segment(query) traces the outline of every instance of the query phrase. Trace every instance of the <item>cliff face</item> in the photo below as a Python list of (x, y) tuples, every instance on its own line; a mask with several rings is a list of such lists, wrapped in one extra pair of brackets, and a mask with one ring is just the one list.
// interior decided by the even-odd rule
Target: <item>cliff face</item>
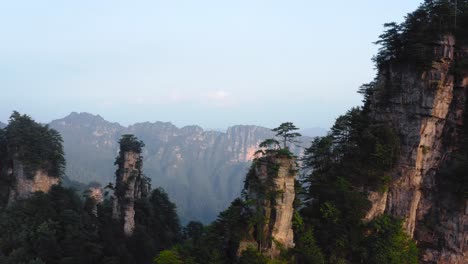
[(123, 230), (126, 235), (132, 235), (135, 227), (135, 216), (134, 203), (136, 199), (147, 197), (149, 193), (150, 189), (149, 183), (142, 174), (141, 165), (142, 167), (140, 154), (132, 151), (125, 151), (120, 154), (121, 158), (119, 165), (118, 163), (119, 168), (117, 172), (117, 176), (114, 195), (114, 202), (113, 215), (115, 219), (119, 219), (123, 224)]
[[(273, 132), (264, 127), (241, 125), (228, 128), (226, 132), (210, 131), (204, 130), (198, 126), (188, 126), (180, 128), (166, 122), (144, 122), (125, 127), (106, 121), (101, 117), (83, 113), (74, 113), (66, 118), (52, 122), (51, 126), (59, 131), (63, 136), (67, 162), (66, 174), (73, 180), (85, 183), (96, 181), (104, 185), (114, 181), (114, 176), (113, 158), (119, 147), (116, 143), (122, 134), (133, 134), (145, 142), (146, 146), (143, 152), (145, 167), (145, 173), (150, 176), (154, 186), (162, 186), (170, 196), (171, 200), (175, 202), (182, 221), (197, 220), (207, 223), (215, 219), (218, 213), (228, 207), (232, 200), (239, 196), (243, 186), (243, 181), (253, 158), (254, 153), (259, 143), (266, 139), (274, 136)], [(299, 139), (304, 145), (308, 145), (312, 138), (304, 137)], [(299, 147), (291, 150), (297, 155), (302, 151)]]
[(288, 157), (276, 155), (268, 155), (255, 161), (251, 170), (246, 180), (246, 187), (245, 192), (247, 201), (254, 201), (251, 208), (255, 215), (256, 219), (262, 219), (249, 233), (251, 237), (240, 242), (239, 254), (250, 245), (257, 248), (264, 254), (274, 259), (279, 256), (281, 248), (290, 248), (294, 247), (294, 236), (292, 228), (292, 220), (294, 212), (293, 204), (295, 197), (295, 178), (297, 173), (296, 166), (294, 159)]
[(370, 199), (373, 205), (366, 219), (371, 219), (377, 215), (384, 213), (403, 219), (406, 232), (413, 236), (423, 250), (423, 261), (434, 263), (468, 263), (468, 203), (459, 204), (451, 193), (441, 187), (444, 180), (439, 177), (441, 167), (450, 160), (452, 152), (459, 147), (459, 136), (463, 122), (466, 105), (466, 91), (468, 83), (468, 72), (455, 73), (453, 69), (457, 60), (465, 55), (462, 48), (456, 47), (454, 36), (448, 35), (435, 45), (435, 57), (431, 69), (422, 72), (406, 67), (390, 67), (381, 73), (377, 80), (376, 89), (370, 101), (370, 115), (374, 121), (391, 125), (401, 137), (401, 152), (398, 164), (392, 173), (393, 180), (386, 193), (370, 193)]
[(53, 185), (59, 184), (59, 178), (50, 176), (42, 170), (37, 170), (32, 177), (28, 177), (25, 172), (23, 164), (19, 161), (15, 160), (11, 163), (13, 164), (12, 168), (9, 168), (7, 172), (8, 176), (11, 180), (12, 184), (9, 191), (8, 204), (9, 204), (17, 200), (29, 197), (32, 193), (40, 191), (43, 192), (48, 192)]

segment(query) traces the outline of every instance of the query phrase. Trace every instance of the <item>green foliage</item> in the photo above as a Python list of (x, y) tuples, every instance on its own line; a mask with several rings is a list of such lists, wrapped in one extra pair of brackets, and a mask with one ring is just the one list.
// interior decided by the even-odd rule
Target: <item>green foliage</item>
[(32, 177), (37, 170), (42, 170), (52, 177), (59, 177), (63, 175), (65, 164), (64, 153), (62, 145), (63, 141), (59, 133), (55, 130), (51, 129), (46, 125), (44, 126), (36, 122), (26, 115), (22, 115), (15, 111), (11, 116), (7, 127), (0, 132), (0, 149), (2, 153), (0, 156), (0, 168), (5, 168), (12, 165), (13, 160), (20, 161), (23, 165), (26, 175)]
[(259, 146), (260, 148), (275, 149), (279, 149), (281, 148), (279, 143), (280, 142), (274, 139), (267, 139), (262, 142), (261, 142)]
[(158, 256), (154, 259), (154, 263), (157, 264), (182, 264), (184, 263), (181, 259), (177, 252), (172, 250), (163, 250), (165, 251), (161, 251)]
[[(460, 25), (464, 25), (468, 23), (466, 13), (468, 8), (466, 1), (460, 1), (457, 9), (455, 10), (454, 1), (444, 0), (425, 0), (417, 10), (407, 15), (406, 19), (403, 23), (399, 24), (392, 22), (384, 25), (386, 29), (377, 42), (381, 46), (378, 54), (374, 59), (379, 69), (383, 68), (390, 65), (411, 65), (420, 69), (426, 69), (430, 67), (434, 56), (434, 44), (439, 40), (442, 35), (451, 33), (458, 36), (461, 30)], [(458, 21), (458, 25), (455, 24), (455, 14), (457, 14)]]
[(201, 238), (202, 237), (204, 232), (205, 232), (205, 228), (203, 224), (201, 222), (195, 221), (190, 221), (183, 230), (183, 235), (185, 240), (190, 240), (194, 242), (192, 243), (197, 243)]
[(289, 122), (285, 122), (285, 123), (280, 124), (280, 126), (271, 130), (276, 133), (276, 137), (278, 137), (282, 139), (283, 147), (285, 150), (287, 147), (287, 143), (293, 144), (299, 142), (294, 139), (301, 136), (301, 134), (293, 131), (300, 130), (293, 123)]
[(385, 215), (383, 215), (369, 223), (367, 228), (369, 234), (364, 241), (364, 245), (367, 253), (364, 259), (366, 263), (398, 264), (414, 264), (418, 263), (418, 250), (415, 243), (411, 239), (402, 229), (402, 222)]
[(4, 257), (5, 263), (42, 263), (98, 263), (103, 250), (95, 229), (96, 222), (84, 211), (82, 202), (73, 190), (54, 186), (48, 194), (38, 193), (29, 199), (19, 201), (0, 212), (0, 252)]
[(135, 136), (130, 134), (126, 134), (122, 135), (119, 141), (120, 149), (121, 152), (125, 152), (132, 151), (137, 153), (141, 153), (142, 149), (145, 145), (144, 143)]
[(83, 201), (74, 190), (55, 185), (48, 193), (36, 193), (31, 198), (18, 201), (0, 212), (0, 263), (14, 264), (21, 263), (73, 263), (126, 264), (149, 263), (159, 251), (169, 248), (179, 241), (180, 229), (174, 205), (167, 199), (167, 195), (161, 190), (155, 190), (146, 207), (142, 206), (140, 200), (136, 209), (136, 228), (133, 236), (127, 238), (123, 233), (120, 223), (116, 222), (112, 217), (112, 204), (108, 200), (98, 207), (98, 218), (88, 212)]
[(327, 136), (314, 139), (310, 148), (306, 149), (303, 165), (306, 172), (303, 178), (303, 184), (309, 187), (304, 197), (305, 205), (300, 212), (306, 227), (314, 226), (317, 245), (321, 248), (325, 257), (329, 262), (334, 263), (345, 261), (357, 262), (361, 260), (360, 254), (362, 241), (364, 237), (364, 230), (362, 226), (362, 220), (370, 206), (365, 189), (384, 190), (389, 182), (388, 172), (396, 163), (399, 153), (399, 140), (393, 130), (383, 125), (371, 124), (365, 112), (358, 108), (353, 108), (346, 115), (339, 117)]
[(165, 248), (169, 245), (173, 245), (181, 239), (181, 228), (179, 219), (176, 210), (175, 204), (170, 201), (166, 192), (161, 187), (152, 191), (149, 199), (140, 199), (135, 202), (135, 217), (136, 229), (140, 229), (153, 240), (153, 244), (155, 247), (155, 251), (159, 251)]
[(239, 259), (238, 264), (268, 264), (268, 258), (264, 256), (255, 249), (250, 247), (243, 251), (241, 256)]
[(301, 234), (297, 242), (295, 249), (294, 249), (296, 257), (296, 263), (322, 264), (325, 264), (325, 258), (320, 248), (318, 247), (311, 229), (308, 229), (307, 231)]
[(388, 170), (394, 166), (397, 160), (399, 153), (399, 139), (395, 132), (387, 126), (370, 124), (365, 114), (358, 108), (354, 108), (345, 115), (338, 118), (329, 135), (319, 138), (315, 138), (310, 148), (306, 149), (303, 161), (305, 168), (314, 172), (305, 177), (307, 182), (313, 182), (319, 180), (328, 174), (345, 176), (346, 180), (355, 185), (362, 185), (375, 188), (381, 187), (386, 181), (384, 176)]
[(232, 203), (229, 208), (219, 214), (218, 218), (210, 225), (204, 228), (198, 223), (194, 222), (188, 224), (185, 230), (187, 240), (176, 249), (185, 263), (211, 263), (215, 264), (222, 263), (236, 263), (237, 257), (237, 250), (239, 246), (239, 242), (244, 238), (248, 237), (249, 221), (252, 217), (247, 204), (240, 199), (236, 199)]

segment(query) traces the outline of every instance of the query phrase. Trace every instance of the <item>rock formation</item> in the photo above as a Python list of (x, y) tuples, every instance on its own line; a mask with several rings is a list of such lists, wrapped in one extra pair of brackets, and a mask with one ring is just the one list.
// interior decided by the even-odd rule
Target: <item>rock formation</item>
[[(142, 159), (141, 152), (142, 142), (138, 142), (135, 137), (128, 135), (124, 135), (120, 141), (121, 149), (116, 161), (118, 168), (116, 172), (116, 181), (114, 195), (114, 199), (113, 218), (120, 220), (123, 225), (123, 230), (126, 235), (132, 235), (135, 227), (135, 215), (134, 204), (135, 200), (149, 196), (150, 186), (149, 181), (142, 173)], [(137, 147), (129, 147), (123, 145), (137, 144)]]
[(12, 161), (13, 166), (7, 170), (8, 178), (12, 179), (12, 185), (9, 192), (8, 205), (17, 200), (29, 197), (32, 193), (40, 191), (43, 192), (48, 192), (53, 185), (59, 184), (59, 178), (48, 175), (44, 170), (40, 169), (36, 170), (32, 175), (27, 175), (24, 168), (23, 163), (17, 160)]
[(63, 154), (62, 138), (58, 132), (36, 122), (30, 117), (26, 115), (22, 115), (16, 111), (11, 115), (8, 126), (0, 130), (0, 208), (20, 199), (28, 198), (33, 192), (48, 192), (53, 185), (59, 184), (65, 165), (65, 161)]
[(381, 69), (376, 84), (376, 89), (370, 100), (369, 108), (371, 117), (375, 122), (388, 124), (394, 128), (401, 137), (401, 152), (398, 164), (392, 172), (393, 180), (386, 193), (371, 193), (369, 197), (373, 205), (366, 218), (371, 219), (380, 214), (386, 213), (404, 220), (404, 227), (408, 234), (414, 238), (423, 252), (422, 260), (427, 263), (468, 263), (468, 202), (458, 203), (450, 192), (441, 187), (445, 179), (439, 177), (441, 167), (450, 160), (452, 152), (460, 146), (459, 137), (463, 124), (466, 106), (466, 94), (468, 82), (468, 71), (453, 71), (457, 61), (467, 55), (467, 49), (456, 46), (456, 38), (451, 35), (445, 35), (435, 46), (435, 56), (430, 69), (419, 71), (410, 66), (390, 65), (385, 69)]
[[(120, 150), (117, 142), (121, 134), (133, 134), (146, 143), (144, 151), (145, 173), (150, 176), (153, 184), (164, 188), (171, 198), (177, 205), (177, 209), (183, 223), (193, 220), (199, 220), (206, 224), (214, 220), (219, 212), (228, 207), (232, 200), (239, 196), (242, 189), (245, 175), (249, 168), (258, 144), (267, 138), (273, 137), (274, 133), (267, 128), (243, 125), (230, 127), (224, 132), (203, 130), (200, 126), (188, 126), (179, 128), (170, 123), (162, 122), (149, 122), (139, 123), (126, 127), (106, 121), (102, 117), (84, 113), (73, 113), (62, 119), (54, 121), (50, 125), (63, 135), (67, 162), (66, 175), (72, 180), (84, 183), (95, 181), (105, 185), (109, 182), (114, 182), (113, 176), (115, 169), (112, 165), (114, 155)], [(313, 138), (303, 137), (298, 139), (303, 143), (305, 147)], [(302, 148), (291, 147), (291, 151), (297, 155), (301, 154)]]
[(286, 249), (294, 247), (294, 239), (292, 227), (292, 220), (294, 212), (293, 204), (295, 197), (295, 178), (297, 174), (296, 165), (294, 158), (288, 155), (276, 153), (271, 153), (255, 160), (246, 179), (244, 192), (247, 202), (252, 202), (251, 210), (257, 222), (253, 228), (248, 232), (250, 237), (240, 242), (239, 254), (245, 249), (250, 246), (256, 248), (265, 255), (271, 258), (275, 258), (279, 256), (281, 247)]
[(98, 216), (98, 205), (102, 203), (104, 201), (104, 197), (102, 188), (99, 186), (92, 186), (88, 188), (87, 193), (87, 202), (89, 207), (88, 207), (93, 215)]

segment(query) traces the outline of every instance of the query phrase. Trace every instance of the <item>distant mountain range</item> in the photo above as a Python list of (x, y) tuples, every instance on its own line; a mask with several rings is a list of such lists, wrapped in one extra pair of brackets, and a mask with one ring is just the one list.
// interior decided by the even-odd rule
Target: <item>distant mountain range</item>
[[(100, 116), (87, 113), (78, 113), (74, 112), (64, 118), (53, 121), (49, 125), (60, 132), (63, 136), (67, 163), (66, 174), (69, 179), (82, 183), (97, 182), (104, 184), (114, 181), (114, 175), (115, 171), (114, 160), (118, 152), (118, 140), (122, 134), (133, 134), (145, 142), (146, 146), (143, 153), (144, 159), (144, 173), (151, 178), (153, 187), (162, 186), (176, 204), (183, 222), (191, 220), (198, 220), (206, 223), (212, 221), (221, 210), (225, 209), (234, 198), (238, 196), (242, 188), (244, 179), (253, 156), (259, 143), (265, 139), (274, 136), (270, 129), (262, 127), (241, 125), (228, 128), (226, 132), (212, 131), (206, 131), (198, 126), (187, 126), (179, 128), (168, 122), (147, 122), (134, 124), (127, 127), (107, 121)], [(313, 138), (307, 137), (300, 139), (306, 147)], [(293, 151), (300, 155), (302, 148), (297, 148)]]

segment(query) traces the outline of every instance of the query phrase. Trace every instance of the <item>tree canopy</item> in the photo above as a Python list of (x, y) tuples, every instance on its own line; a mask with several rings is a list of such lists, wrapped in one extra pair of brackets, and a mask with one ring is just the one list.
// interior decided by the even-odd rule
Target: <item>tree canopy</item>
[(3, 130), (0, 134), (0, 149), (3, 149), (1, 156), (0, 167), (5, 167), (9, 162), (10, 164), (15, 160), (20, 161), (24, 167), (26, 175), (30, 177), (38, 170), (42, 170), (52, 177), (59, 177), (63, 175), (65, 166), (65, 162), (62, 136), (55, 130), (50, 128), (46, 125), (42, 125), (36, 122), (27, 115), (22, 115), (18, 112), (14, 111), (9, 120), (9, 124)]

